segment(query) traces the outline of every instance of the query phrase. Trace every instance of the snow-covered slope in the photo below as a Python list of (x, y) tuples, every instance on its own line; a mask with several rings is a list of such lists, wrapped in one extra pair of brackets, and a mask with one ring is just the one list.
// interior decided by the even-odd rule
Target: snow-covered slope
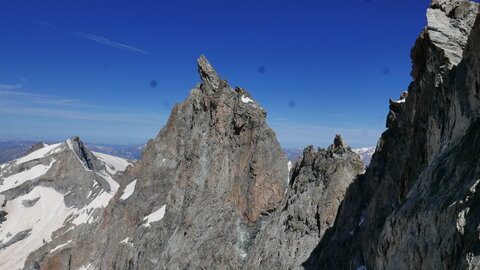
[(362, 148), (352, 149), (353, 151), (359, 155), (364, 162), (366, 168), (369, 165), (372, 157), (375, 152), (376, 147), (366, 147)]
[(101, 213), (120, 186), (114, 179), (131, 164), (124, 159), (104, 154), (90, 152), (77, 137), (73, 137), (62, 143), (47, 145), (25, 156), (7, 163), (0, 166), (0, 269), (22, 269), (26, 260), (31, 253), (40, 251), (47, 256), (52, 256), (76, 243), (75, 234), (83, 226), (97, 222)]

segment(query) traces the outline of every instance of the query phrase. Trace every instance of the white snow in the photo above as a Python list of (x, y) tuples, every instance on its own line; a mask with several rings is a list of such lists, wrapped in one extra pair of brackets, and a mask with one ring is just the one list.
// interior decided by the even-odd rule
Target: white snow
[(75, 218), (70, 222), (76, 225), (87, 223), (87, 224), (91, 223), (95, 221), (93, 216), (92, 215), (95, 210), (95, 209), (104, 208), (108, 203), (113, 196), (109, 193), (103, 191), (86, 206), (76, 211), (75, 212), (73, 216)]
[(133, 246), (133, 243), (129, 242), (129, 237), (126, 238), (119, 243), (121, 243), (131, 246)]
[(77, 269), (78, 270), (90, 270), (94, 269), (91, 264), (89, 264), (84, 266), (83, 266)]
[(59, 245), (50, 251), (50, 253), (52, 253), (56, 252), (56, 251), (61, 249), (66, 246), (72, 242), (72, 240), (67, 241), (66, 243), (62, 244)]
[(133, 193), (135, 188), (136, 182), (137, 180), (136, 179), (130, 183), (126, 186), (122, 195), (120, 198), (120, 200), (124, 200), (130, 197)]
[(241, 100), (243, 103), (255, 102), (253, 100), (248, 97), (244, 95), (242, 95)]
[(32, 180), (45, 174), (51, 167), (55, 161), (54, 159), (50, 164), (51, 165), (46, 165), (40, 164), (33, 167), (28, 170), (9, 176), (4, 179), (2, 184), (0, 186), (0, 192), (2, 192), (11, 189), (20, 185), (28, 181)]
[(403, 103), (407, 100), (405, 99), (400, 99), (396, 101), (394, 102), (396, 103)]
[(367, 270), (366, 266), (364, 265), (363, 265), (358, 268), (356, 269), (359, 270)]
[(125, 159), (118, 157), (96, 152), (93, 152), (94, 155), (104, 163), (106, 167), (108, 172), (113, 175), (114, 174), (120, 171), (124, 171), (131, 163), (130, 163)]
[(146, 219), (146, 223), (142, 225), (144, 226), (147, 227), (150, 227), (152, 222), (160, 221), (164, 216), (166, 208), (166, 205), (163, 205), (162, 207), (144, 218), (145, 221)]
[[(5, 243), (19, 232), (31, 229), (30, 235), (24, 239), (13, 244), (0, 251), (0, 269), (22, 269), (27, 256), (47, 242), (51, 241), (51, 237), (52, 233), (61, 227), (68, 216), (73, 210), (66, 207), (63, 201), (63, 195), (51, 188), (37, 186), (29, 193), (7, 202), (7, 204), (3, 210), (8, 213), (7, 220), (3, 222), (0, 228), (0, 238)], [(25, 208), (22, 203), (23, 200), (31, 200), (40, 197), (40, 199), (31, 207)], [(11, 236), (7, 237), (10, 232)]]
[(366, 168), (370, 163), (371, 159), (374, 153), (375, 153), (376, 147), (364, 147), (362, 148), (352, 149), (352, 151), (353, 151), (359, 155), (364, 162)]
[(37, 150), (24, 157), (15, 160), (15, 164), (20, 164), (33, 160), (45, 157), (52, 154), (56, 153), (61, 150), (61, 147), (58, 147), (63, 143), (58, 143), (56, 144), (52, 144)]
[(110, 187), (110, 191), (109, 193), (113, 195), (115, 194), (119, 187), (119, 184), (108, 175), (105, 174), (95, 173), (99, 176), (106, 180)]
[(292, 162), (290, 161), (288, 161), (287, 165), (288, 171), (287, 180), (287, 184), (289, 184), (290, 180), (290, 173), (292, 166)]

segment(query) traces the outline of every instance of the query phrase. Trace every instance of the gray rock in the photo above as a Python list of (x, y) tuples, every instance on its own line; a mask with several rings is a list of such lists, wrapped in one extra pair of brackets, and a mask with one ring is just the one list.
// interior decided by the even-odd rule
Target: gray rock
[(286, 197), (279, 208), (272, 214), (270, 219), (265, 223), (252, 245), (252, 250), (249, 255), (243, 269), (303, 269), (302, 263), (306, 261), (324, 234), (326, 230), (333, 226), (338, 209), (342, 203), (345, 192), (356, 176), (364, 171), (364, 166), (359, 156), (349, 148), (338, 134), (332, 145), (327, 150), (321, 149), (314, 151), (312, 146), (305, 148), (302, 158), (296, 163), (292, 169), (289, 187), (286, 192)]
[[(22, 158), (0, 165), (0, 243), (0, 268), (11, 269), (17, 269), (23, 266), (27, 269), (39, 269), (36, 260), (45, 260), (52, 257), (67, 247), (62, 246), (65, 241), (69, 243), (68, 247), (76, 245), (91, 232), (91, 228), (97, 227), (104, 208), (119, 186), (112, 178), (119, 176), (111, 173), (112, 164), (108, 163), (108, 156), (103, 156), (101, 160), (86, 148), (78, 137), (73, 137), (65, 142), (52, 145), (44, 145), (33, 150)], [(54, 269), (58, 266), (49, 265), (46, 269)], [(114, 163), (118, 166), (121, 159), (115, 159)]]
[[(479, 4), (465, 1), (434, 1), (427, 13), (429, 26), (420, 36), (412, 50), (413, 73), (414, 80), (409, 87), (408, 96), (397, 101), (390, 101), (390, 111), (387, 121), (388, 130), (382, 135), (371, 163), (365, 174), (349, 187), (332, 230), (326, 234), (305, 264), (305, 268), (338, 269), (420, 269), (478, 269), (480, 243), (477, 229), (480, 222), (480, 215), (474, 206), (477, 202), (477, 184), (480, 177), (480, 169), (476, 161), (480, 158), (478, 150), (480, 129), (478, 87), (480, 79), (479, 61), (480, 51), (480, 19), (470, 32)], [(351, 237), (345, 236), (353, 232)]]
[(89, 229), (75, 249), (66, 250), (57, 256), (44, 258), (35, 255), (34, 262), (42, 267), (57, 263), (66, 264), (65, 258), (90, 258), (80, 263), (72, 262), (73, 268), (89, 265), (95, 269), (237, 269), (243, 265), (251, 247), (251, 243), (270, 213), (276, 210), (283, 199), (288, 177), (287, 159), (275, 137), (274, 132), (266, 125), (266, 111), (242, 88), (232, 89), (225, 80), (221, 80), (206, 58), (201, 56), (198, 61), (199, 74), (202, 82), (190, 91), (190, 96), (183, 102), (175, 105), (168, 122), (155, 139), (148, 141), (141, 160), (134, 167), (127, 170), (118, 182), (124, 183), (108, 207), (104, 211), (100, 225)]

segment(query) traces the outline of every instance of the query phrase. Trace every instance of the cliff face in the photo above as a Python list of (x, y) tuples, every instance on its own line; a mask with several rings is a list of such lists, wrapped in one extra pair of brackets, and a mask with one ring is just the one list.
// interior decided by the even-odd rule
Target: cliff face
[[(331, 234), (323, 239), (307, 263), (307, 267), (326, 269), (360, 269), (363, 265), (368, 269), (471, 269), (478, 267), (479, 241), (477, 228), (480, 223), (480, 216), (474, 206), (478, 201), (476, 186), (480, 177), (478, 146), (480, 131), (479, 107), (480, 79), (479, 67), (480, 45), (480, 19), (474, 24), (479, 4), (464, 0), (446, 1), (433, 1), (427, 13), (428, 25), (417, 40), (412, 52), (413, 69), (412, 74), (414, 80), (409, 87), (408, 93), (403, 93), (398, 101), (390, 100), (390, 111), (387, 121), (388, 130), (382, 135), (367, 172), (350, 187)], [(365, 222), (360, 225), (356, 222), (361, 216)]]
[(136, 166), (126, 171), (120, 182), (122, 186), (103, 214), (101, 225), (90, 229), (90, 235), (86, 235), (77, 249), (66, 250), (58, 255), (35, 262), (46, 270), (57, 262), (72, 257), (88, 254), (89, 260), (73, 266), (96, 269), (239, 269), (243, 264), (253, 240), (268, 215), (277, 208), (281, 201), (288, 183), (288, 161), (276, 139), (274, 132), (265, 124), (266, 111), (242, 88), (232, 89), (225, 80), (221, 79), (203, 55), (198, 61), (198, 69), (202, 82), (192, 89), (188, 98), (183, 102), (175, 105), (168, 122), (155, 139), (149, 141), (140, 161)]

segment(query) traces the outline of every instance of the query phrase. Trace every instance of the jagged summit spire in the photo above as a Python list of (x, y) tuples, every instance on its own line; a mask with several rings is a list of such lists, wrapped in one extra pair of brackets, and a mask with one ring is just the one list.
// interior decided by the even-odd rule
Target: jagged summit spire
[(342, 154), (347, 152), (350, 151), (350, 148), (340, 134), (336, 134), (333, 144), (328, 147), (328, 150), (336, 154)]
[(334, 141), (334, 145), (337, 149), (339, 147), (346, 148), (347, 146), (347, 145), (343, 138), (342, 138), (340, 134), (336, 134)]
[(219, 89), (220, 83), (220, 79), (217, 73), (210, 63), (204, 55), (200, 55), (200, 56), (197, 61), (198, 65), (198, 70), (202, 83), (202, 89), (208, 92), (214, 92)]

